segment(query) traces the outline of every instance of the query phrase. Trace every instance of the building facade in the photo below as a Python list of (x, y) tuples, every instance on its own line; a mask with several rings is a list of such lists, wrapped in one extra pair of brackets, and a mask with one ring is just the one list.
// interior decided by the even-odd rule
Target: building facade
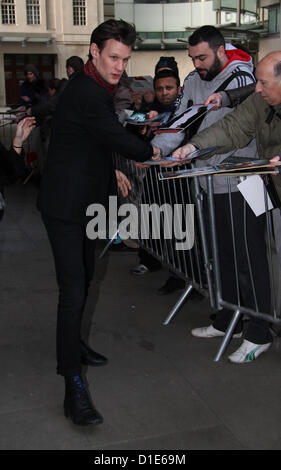
[(177, 60), (182, 80), (193, 67), (187, 53), (187, 42), (190, 35), (197, 28), (205, 24), (212, 24), (218, 26), (224, 34), (226, 41), (242, 45), (249, 49), (256, 61), (272, 50), (281, 50), (280, 33), (280, 1), (272, 0), (0, 0), (0, 106), (16, 102), (20, 84), (24, 77), (24, 67), (31, 62), (38, 68), (41, 78), (46, 79), (54, 77), (62, 78), (66, 76), (65, 67), (66, 58), (76, 54), (86, 61), (87, 57), (91, 32), (100, 22), (110, 18), (123, 19), (136, 25), (138, 37), (128, 68), (128, 75), (153, 75), (155, 65), (161, 56), (174, 56)]
[(20, 83), (24, 78), (24, 69), (26, 65), (31, 63), (37, 67), (41, 78), (46, 79), (57, 77), (66, 77), (65, 64), (67, 58), (73, 55), (77, 55), (87, 60), (89, 45), (89, 39), (92, 31), (103, 19), (103, 0), (0, 0), (0, 105), (13, 104), (17, 99)]
[(268, 52), (272, 50), (281, 50), (280, 33), (280, 1), (272, 0), (115, 0), (114, 4), (109, 0), (105, 0), (107, 4), (107, 12), (108, 16), (111, 7), (111, 13), (116, 18), (121, 18), (135, 23), (138, 34), (138, 39), (132, 59), (132, 68), (135, 74), (153, 74), (155, 64), (161, 56), (173, 55), (177, 60), (182, 80), (192, 70), (193, 66), (186, 53), (188, 38), (195, 29), (205, 24), (215, 25), (220, 28), (227, 42), (245, 47), (249, 50), (256, 62)]

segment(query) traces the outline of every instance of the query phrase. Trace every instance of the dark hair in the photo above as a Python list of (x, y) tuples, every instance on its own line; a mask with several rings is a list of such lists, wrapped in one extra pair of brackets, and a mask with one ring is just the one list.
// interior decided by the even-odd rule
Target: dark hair
[[(110, 39), (114, 39), (128, 46), (133, 46), (136, 40), (136, 30), (134, 25), (126, 22), (122, 20), (115, 20), (111, 19), (104, 22), (99, 25), (92, 33), (90, 43), (91, 44), (96, 43), (101, 52), (103, 48), (106, 41)], [(91, 53), (89, 53), (89, 58), (92, 59)]]
[(55, 89), (56, 91), (60, 91), (59, 90), (61, 86), (62, 80), (61, 80), (57, 78), (53, 78), (55, 79), (51, 79), (47, 81), (47, 87), (51, 89)]
[(223, 36), (219, 30), (213, 26), (209, 25), (205, 25), (198, 29), (194, 31), (194, 32), (189, 38), (189, 45), (191, 46), (195, 46), (200, 43), (202, 42), (206, 42), (208, 43), (210, 48), (215, 52), (216, 52), (221, 45), (225, 47), (225, 41)]
[(153, 84), (155, 89), (155, 84), (157, 80), (163, 78), (167, 78), (171, 77), (175, 78), (177, 86), (178, 88), (180, 85), (180, 81), (179, 77), (176, 73), (171, 70), (167, 69), (164, 69), (157, 73), (156, 74), (154, 77)]
[(174, 71), (174, 73), (178, 75), (179, 73), (177, 63), (175, 60), (175, 58), (170, 56), (161, 56), (159, 60), (155, 67), (155, 74), (159, 72), (158, 71), (160, 68), (165, 69), (169, 69)]
[(281, 78), (281, 61), (277, 62), (274, 66), (274, 76), (279, 79)]
[(78, 56), (72, 56), (68, 58), (66, 62), (66, 67), (72, 67), (75, 72), (80, 71), (82, 71), (84, 68), (84, 61)]

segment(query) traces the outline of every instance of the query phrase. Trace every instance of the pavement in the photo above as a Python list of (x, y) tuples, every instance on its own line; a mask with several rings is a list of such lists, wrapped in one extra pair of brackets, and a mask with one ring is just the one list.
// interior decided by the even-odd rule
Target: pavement
[(207, 300), (194, 299), (188, 301), (168, 326), (162, 324), (180, 296), (179, 291), (168, 296), (157, 296), (156, 291), (167, 279), (168, 273), (166, 269), (139, 277), (132, 276), (128, 270), (137, 263), (136, 253), (110, 253), (97, 263), (96, 280), (91, 289), (83, 323), (83, 333), (93, 348), (109, 358), (108, 366), (97, 368), (87, 368), (85, 372), (95, 405), (105, 418), (101, 426), (78, 427), (63, 415), (64, 380), (56, 374), (55, 343), (57, 287), (52, 256), (46, 234), (36, 207), (36, 185), (31, 181), (26, 185), (11, 186), (7, 191), (7, 210), (0, 229), (0, 276), (1, 318), (0, 341), (1, 373), (0, 404), (0, 450), (129, 450), (281, 450), (280, 366), (281, 362), (280, 338), (276, 337), (270, 350), (252, 363), (241, 365), (230, 364), (226, 356), (238, 347), (241, 341), (233, 339), (221, 361), (216, 363), (214, 359), (221, 339), (204, 340), (191, 337), (190, 329), (208, 324), (212, 311)]

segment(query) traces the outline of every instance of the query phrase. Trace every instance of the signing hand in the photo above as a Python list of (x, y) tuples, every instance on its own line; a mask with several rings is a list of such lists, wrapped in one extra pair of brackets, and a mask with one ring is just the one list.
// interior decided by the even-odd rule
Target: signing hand
[(116, 175), (118, 188), (120, 191), (123, 197), (127, 197), (130, 190), (132, 190), (132, 187), (130, 182), (126, 176), (121, 171), (116, 169), (115, 171)]
[(208, 97), (204, 103), (205, 106), (208, 106), (209, 104), (213, 104), (216, 106), (212, 108), (212, 110), (216, 110), (220, 108), (222, 103), (222, 97), (221, 93), (213, 93)]
[(173, 152), (172, 156), (180, 160), (185, 158), (187, 156), (192, 152), (195, 151), (195, 146), (192, 144), (189, 143), (185, 145), (181, 147), (180, 147)]
[[(153, 154), (151, 158), (151, 160), (160, 160), (161, 158), (161, 150), (158, 148), (154, 146), (152, 146), (153, 148)], [(144, 168), (149, 168), (150, 165), (147, 165), (140, 163), (135, 162), (135, 164), (137, 167)]]

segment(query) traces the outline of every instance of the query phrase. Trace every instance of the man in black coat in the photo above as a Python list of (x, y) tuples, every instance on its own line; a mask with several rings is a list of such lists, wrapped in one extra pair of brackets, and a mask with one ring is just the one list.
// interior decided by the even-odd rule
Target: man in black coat
[(70, 416), (75, 424), (98, 424), (102, 422), (102, 417), (92, 404), (89, 392), (81, 376), (81, 363), (92, 365), (102, 365), (108, 362), (106, 358), (90, 349), (80, 338), (81, 320), (89, 286), (94, 270), (94, 255), (95, 243), (86, 236), (87, 217), (86, 212), (88, 206), (96, 202), (107, 206), (109, 194), (114, 182), (114, 175), (111, 152), (117, 152), (130, 159), (141, 162), (151, 158), (159, 158), (159, 151), (136, 136), (131, 134), (119, 123), (114, 111), (113, 97), (120, 79), (130, 57), (131, 48), (136, 38), (135, 28), (124, 21), (109, 20), (97, 27), (93, 32), (91, 38), (89, 60), (85, 66), (84, 72), (73, 75), (59, 100), (53, 120), (53, 128), (45, 170), (42, 178), (38, 201), (43, 220), (47, 230), (54, 256), (59, 292), (57, 331), (57, 372), (65, 377), (65, 391), (64, 410), (66, 416)]

